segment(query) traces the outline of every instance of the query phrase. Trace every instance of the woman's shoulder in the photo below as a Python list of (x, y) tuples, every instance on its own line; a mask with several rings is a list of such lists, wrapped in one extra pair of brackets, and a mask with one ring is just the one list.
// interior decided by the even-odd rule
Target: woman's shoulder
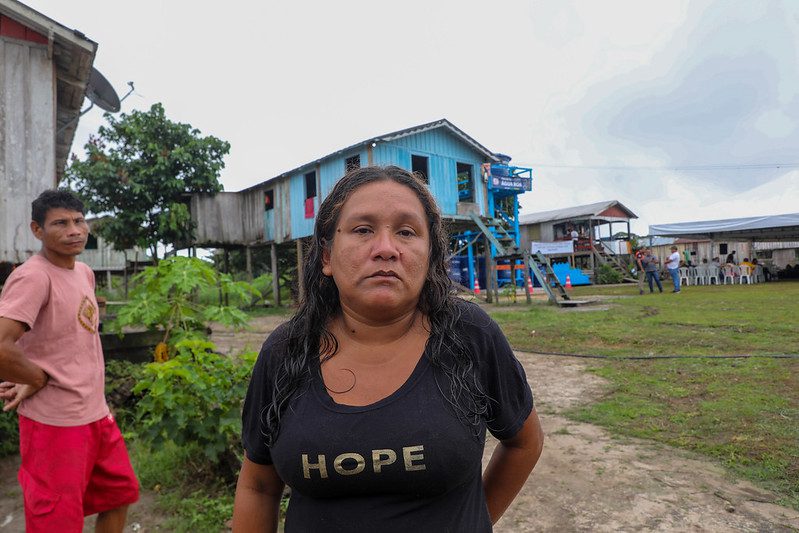
[(457, 313), (459, 321), (480, 323), (483, 322), (490, 322), (491, 318), (477, 303), (465, 300), (457, 297), (453, 297), (453, 303)]
[(260, 356), (273, 358), (283, 354), (286, 350), (291, 334), (292, 326), (289, 320), (276, 327), (266, 338), (261, 348)]
[(467, 301), (460, 298), (454, 298), (454, 306), (456, 310), (457, 317), (455, 323), (459, 331), (474, 337), (481, 338), (488, 334), (492, 334), (500, 328), (487, 312), (476, 303)]

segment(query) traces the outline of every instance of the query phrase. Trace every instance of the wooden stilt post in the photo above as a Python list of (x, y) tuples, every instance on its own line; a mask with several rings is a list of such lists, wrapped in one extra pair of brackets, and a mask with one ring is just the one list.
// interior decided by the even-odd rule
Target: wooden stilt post
[(252, 257), (251, 247), (246, 245), (245, 250), (246, 268), (247, 278), (249, 282), (253, 281)]
[(127, 302), (128, 296), (128, 264), (127, 251), (123, 251), (124, 259), (123, 277), (124, 293), (124, 298)]
[(530, 292), (529, 287), (532, 287), (531, 283), (529, 266), (530, 262), (530, 253), (528, 249), (523, 252), (523, 266), (524, 289), (526, 296), (526, 300), (527, 304), (531, 304), (532, 300)]
[(491, 244), (487, 237), (485, 237), (485, 251), (484, 260), (486, 276), (486, 303), (494, 303), (492, 287), (493, 289), (493, 255), (491, 251)]
[(298, 294), (301, 299), (303, 296), (303, 289), (304, 291), (303, 282), (304, 275), (303, 268), (303, 248), (301, 238), (296, 240), (297, 270), (297, 274), (298, 278), (297, 282)]
[[(229, 253), (228, 249), (224, 249), (224, 269), (226, 274), (229, 274)], [(224, 305), (227, 306), (229, 305), (229, 296), (227, 292), (225, 290), (224, 297)]]
[(270, 255), (271, 255), (272, 290), (273, 300), (273, 305), (277, 307), (281, 305), (279, 287), (279, 277), (277, 257), (276, 244), (273, 242), (271, 245)]

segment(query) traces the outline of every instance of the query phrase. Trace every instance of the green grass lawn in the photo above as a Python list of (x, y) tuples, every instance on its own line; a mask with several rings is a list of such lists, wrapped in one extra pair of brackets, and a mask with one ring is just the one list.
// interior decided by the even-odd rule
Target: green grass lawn
[(669, 293), (637, 296), (637, 286), (575, 288), (574, 296), (605, 295), (628, 295), (632, 297), (606, 300), (607, 311), (564, 311), (548, 305), (534, 305), (528, 309), (493, 307), (489, 311), (504, 329), (514, 347), (521, 350), (610, 355), (611, 359), (593, 360), (589, 370), (609, 380), (609, 389), (600, 401), (566, 413), (576, 419), (601, 425), (619, 434), (650, 439), (709, 455), (734, 472), (782, 495), (781, 503), (799, 509), (799, 359), (752, 358), (748, 359), (712, 359), (620, 360), (618, 356), (662, 355), (799, 354), (799, 283), (782, 282), (752, 286), (689, 287), (677, 296)]
[(799, 283), (782, 282), (747, 286), (731, 286), (687, 287), (680, 294), (664, 293), (638, 295), (636, 285), (603, 288), (579, 287), (573, 291), (574, 296), (581, 299), (597, 294), (611, 299), (601, 302), (610, 309), (593, 311), (588, 307), (579, 311), (558, 309), (541, 301), (521, 310), (519, 306), (504, 311), (501, 305), (491, 308), (490, 313), (501, 324), (512, 345), (519, 350), (611, 355), (685, 355), (799, 353)]

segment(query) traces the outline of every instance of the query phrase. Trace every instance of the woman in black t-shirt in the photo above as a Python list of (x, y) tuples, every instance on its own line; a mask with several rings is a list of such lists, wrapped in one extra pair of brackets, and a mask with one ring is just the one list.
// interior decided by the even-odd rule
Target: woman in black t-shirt
[[(255, 367), (245, 403), (243, 419), (245, 458), (237, 487), (233, 523), (234, 532), (276, 531), (280, 498), (285, 484), (292, 487), (285, 531), (490, 531), (527, 479), (541, 452), (543, 435), (524, 372), (497, 325), (476, 306), (452, 297), (447, 272), (447, 242), (438, 208), (425, 183), (399, 167), (367, 167), (351, 171), (338, 182), (320, 207), (304, 271), (302, 299), (295, 317), (267, 338)], [(480, 465), (486, 429), (500, 440), (484, 473)]]

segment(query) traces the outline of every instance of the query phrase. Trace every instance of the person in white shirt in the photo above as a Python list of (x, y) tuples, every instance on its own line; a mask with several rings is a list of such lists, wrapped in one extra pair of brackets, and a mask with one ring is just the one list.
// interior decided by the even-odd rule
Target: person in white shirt
[(677, 246), (671, 246), (671, 253), (668, 258), (665, 265), (672, 278), (674, 286), (673, 293), (680, 293), (680, 277), (679, 273), (680, 255), (677, 250), (678, 250)]

